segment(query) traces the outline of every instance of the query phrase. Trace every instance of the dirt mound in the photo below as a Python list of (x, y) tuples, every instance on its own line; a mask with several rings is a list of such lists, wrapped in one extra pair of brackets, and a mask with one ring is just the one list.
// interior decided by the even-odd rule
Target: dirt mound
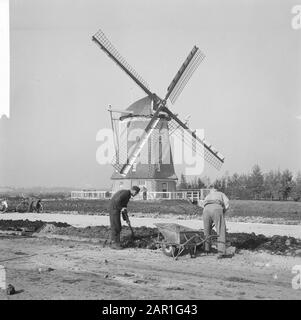
[(144, 227), (134, 228), (134, 237), (133, 239), (129, 227), (124, 227), (121, 234), (122, 243), (123, 247), (127, 247), (125, 248), (131, 247), (153, 249), (157, 249), (158, 247), (157, 243), (156, 242), (158, 238), (158, 229), (156, 228), (152, 228)]
[(230, 233), (228, 234), (227, 235), (227, 241), (231, 242), (231, 245), (235, 246), (238, 249), (242, 249), (255, 250), (262, 245), (268, 241), (267, 237), (263, 235), (257, 235), (254, 233), (250, 234), (246, 233)]
[[(158, 234), (158, 230), (155, 228), (142, 227), (134, 228), (135, 237), (132, 240), (131, 232), (128, 226), (124, 226), (121, 232), (121, 236), (122, 246), (127, 248), (132, 247), (141, 248), (156, 249), (157, 247), (155, 242), (157, 239)], [(96, 238), (106, 240), (110, 240), (110, 226), (97, 226), (82, 228), (77, 228), (71, 226), (66, 228), (59, 228), (55, 229), (53, 233), (59, 235), (65, 235), (74, 237), (91, 238), (89, 239)]]
[[(5, 230), (22, 231), (48, 233), (83, 238), (110, 240), (110, 226), (97, 226), (82, 228), (73, 227), (66, 223), (56, 222), (52, 222), (21, 220), (0, 220), (0, 230)], [(256, 250), (263, 250), (275, 254), (295, 256), (296, 251), (300, 252), (301, 246), (301, 240), (292, 237), (280, 236), (267, 237), (263, 235), (250, 234), (246, 233), (227, 233), (227, 240), (228, 244), (237, 248), (237, 249)], [(123, 247), (155, 249), (158, 247), (156, 242), (158, 238), (158, 228), (140, 227), (134, 229), (135, 236), (133, 240), (129, 227), (123, 226), (121, 234), (121, 239)]]
[[(21, 231), (25, 230), (29, 231), (36, 232), (46, 225), (48, 223), (47, 222), (39, 220), (35, 221), (25, 220), (0, 220), (0, 230), (6, 230)], [(64, 228), (69, 226), (70, 225), (66, 223), (56, 222), (48, 222), (58, 228)]]
[(282, 236), (275, 235), (271, 237), (267, 237), (261, 234), (257, 235), (254, 233), (250, 234), (244, 233), (230, 233), (227, 235), (227, 239), (231, 244), (231, 245), (236, 247), (237, 249), (256, 250), (258, 251), (261, 250), (269, 252), (273, 254), (290, 255), (294, 256), (297, 250), (301, 249), (301, 240), (292, 237)]
[(47, 223), (38, 230), (38, 233), (41, 234), (54, 233), (57, 228), (54, 224)]
[[(288, 255), (294, 255), (296, 250), (301, 249), (301, 241), (292, 237), (280, 236), (267, 237), (263, 235), (257, 235), (254, 233), (250, 234), (246, 233), (227, 233), (227, 240), (228, 244), (237, 248), (237, 249), (256, 250), (264, 250), (275, 254)], [(158, 247), (156, 243), (158, 236), (158, 229), (156, 228), (142, 227), (134, 228), (135, 237), (132, 240), (131, 231), (126, 225), (122, 229), (121, 236), (122, 246), (125, 247), (155, 249)], [(73, 227), (63, 228), (57, 228), (53, 233), (60, 235), (65, 235), (82, 237), (87, 238), (96, 238), (108, 240), (110, 239), (110, 226), (97, 226), (95, 227), (77, 228)], [(202, 231), (200, 235), (204, 236)]]
[(298, 249), (300, 252), (301, 246), (301, 240), (296, 239), (296, 238), (284, 236), (280, 237), (281, 236), (273, 236), (273, 237), (266, 239), (269, 240), (260, 245), (258, 249), (269, 250), (275, 253), (275, 254), (279, 254), (294, 255), (294, 254)]

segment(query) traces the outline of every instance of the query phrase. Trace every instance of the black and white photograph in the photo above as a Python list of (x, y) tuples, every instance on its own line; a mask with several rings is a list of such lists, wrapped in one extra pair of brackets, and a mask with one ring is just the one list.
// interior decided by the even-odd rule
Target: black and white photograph
[[(106, 300), (97, 307), (99, 318), (154, 316), (201, 316), (200, 300), (301, 300), (301, 0), (0, 0), (0, 300)], [(138, 307), (138, 301), (150, 301), (144, 308)]]

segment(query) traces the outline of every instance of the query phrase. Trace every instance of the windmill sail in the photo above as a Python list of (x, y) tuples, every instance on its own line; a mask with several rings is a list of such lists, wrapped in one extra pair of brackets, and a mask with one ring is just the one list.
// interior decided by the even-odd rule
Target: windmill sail
[(101, 48), (105, 53), (107, 53), (110, 58), (119, 65), (122, 70), (126, 72), (128, 76), (136, 82), (142, 89), (145, 92), (150, 96), (152, 96), (152, 94), (147, 83), (125, 59), (121, 56), (117, 50), (108, 39), (104, 33), (100, 30), (92, 37), (92, 40), (96, 42)]
[[(146, 115), (151, 118), (145, 127), (143, 133), (130, 151), (128, 150), (126, 141), (118, 141), (115, 143), (116, 149), (116, 153), (113, 165), (117, 172), (124, 176), (126, 176), (137, 159), (145, 144), (150, 138), (154, 136), (155, 130), (159, 124), (163, 116), (168, 122), (169, 135), (180, 135), (185, 143), (189, 146), (215, 168), (219, 169), (224, 162), (224, 157), (207, 142), (199, 137), (184, 123), (166, 107), (166, 102), (168, 98), (174, 104), (194, 72), (203, 60), (205, 56), (198, 47), (194, 46), (192, 50), (168, 87), (166, 96), (163, 100), (158, 96), (151, 92), (147, 83), (128, 63), (119, 53), (100, 29), (92, 38), (109, 57), (148, 95), (148, 99), (151, 99), (152, 103), (150, 113)], [(131, 116), (135, 119), (146, 116), (142, 112), (137, 112)], [(113, 124), (118, 119), (113, 119), (111, 111), (111, 119)], [(122, 136), (126, 136), (124, 133)]]
[[(169, 130), (169, 135), (173, 135), (177, 137), (182, 140), (185, 145), (192, 149), (195, 154), (205, 159), (205, 161), (218, 170), (220, 170), (224, 162), (224, 156), (219, 152), (207, 141), (197, 136), (195, 132), (193, 131), (184, 123), (167, 108), (162, 106), (159, 111), (168, 113), (171, 119), (168, 124)], [(118, 161), (114, 161), (113, 165), (116, 170), (121, 174), (125, 176), (129, 171), (136, 160), (139, 154), (147, 141), (152, 138), (155, 132), (154, 132), (160, 120), (160, 117), (154, 115), (148, 124), (139, 142), (135, 146), (131, 153), (127, 159), (127, 163), (118, 163)]]
[(169, 97), (169, 99), (173, 105), (177, 99), (194, 72), (205, 57), (205, 56), (201, 51), (200, 49), (195, 46), (194, 47), (186, 59), (174, 78), (169, 86), (167, 90), (167, 93), (165, 99), (166, 101)]
[(174, 135), (181, 139), (187, 146), (191, 147), (194, 152), (205, 159), (205, 161), (211, 165), (219, 171), (224, 162), (224, 156), (219, 152), (207, 141), (197, 136), (195, 132), (193, 131), (175, 115), (169, 109), (165, 108), (164, 111), (168, 113), (172, 119), (169, 124), (170, 135)]

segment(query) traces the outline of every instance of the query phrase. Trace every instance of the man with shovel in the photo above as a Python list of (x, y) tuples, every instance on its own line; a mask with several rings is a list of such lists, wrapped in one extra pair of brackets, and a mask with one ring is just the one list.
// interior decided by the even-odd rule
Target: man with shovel
[(113, 196), (110, 201), (109, 210), (110, 217), (111, 235), (111, 249), (122, 249), (120, 242), (120, 233), (122, 228), (121, 223), (121, 213), (123, 218), (128, 224), (131, 229), (133, 236), (133, 232), (129, 220), (127, 213), (127, 205), (131, 197), (135, 197), (140, 191), (140, 189), (138, 186), (134, 186), (129, 190), (120, 190), (116, 192)]

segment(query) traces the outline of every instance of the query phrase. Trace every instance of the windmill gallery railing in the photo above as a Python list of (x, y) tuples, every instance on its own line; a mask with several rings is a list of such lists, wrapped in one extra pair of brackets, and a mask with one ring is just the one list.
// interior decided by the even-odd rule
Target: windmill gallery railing
[[(209, 191), (209, 189), (198, 189), (196, 190), (185, 190), (170, 192), (147, 192), (145, 196), (145, 194), (141, 193), (133, 199), (137, 200), (189, 200), (193, 201), (202, 200), (205, 198)], [(89, 200), (106, 199), (110, 199), (113, 193), (109, 191), (71, 191), (71, 199), (84, 199)]]

